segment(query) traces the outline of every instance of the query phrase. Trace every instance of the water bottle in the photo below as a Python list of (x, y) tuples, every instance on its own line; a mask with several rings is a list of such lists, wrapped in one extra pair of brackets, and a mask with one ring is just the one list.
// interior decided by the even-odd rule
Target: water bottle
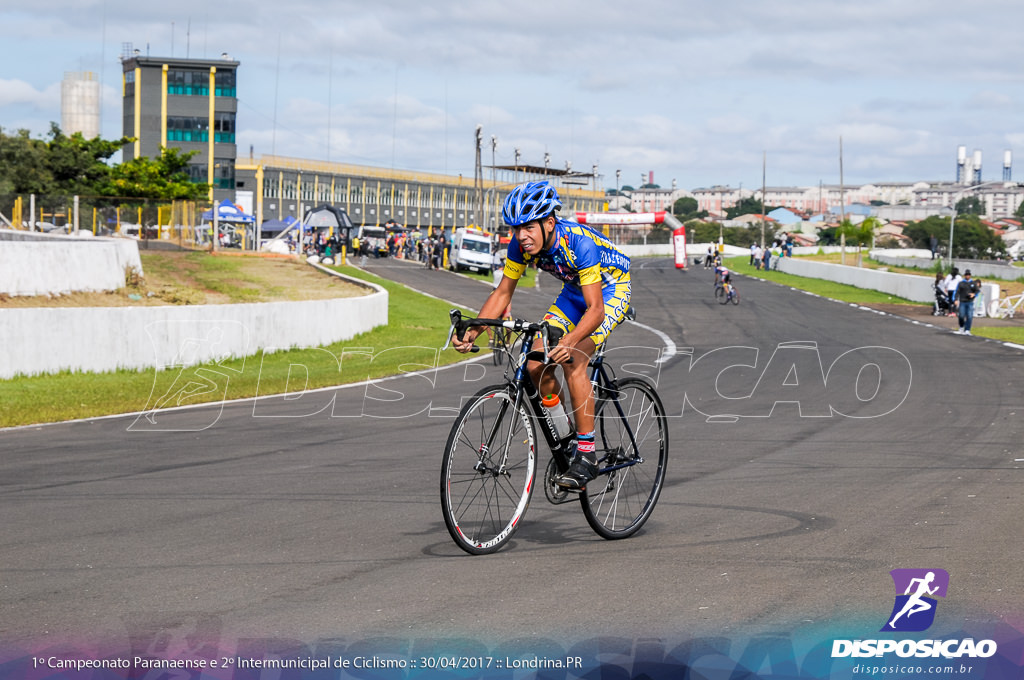
[(570, 422), (557, 394), (550, 394), (541, 398), (541, 402), (547, 412), (548, 416), (553, 423), (559, 439), (564, 439), (568, 437), (572, 434), (572, 430)]

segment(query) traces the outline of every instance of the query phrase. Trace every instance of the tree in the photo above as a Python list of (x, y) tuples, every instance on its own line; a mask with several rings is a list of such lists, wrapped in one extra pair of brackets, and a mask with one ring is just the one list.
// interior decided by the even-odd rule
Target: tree
[[(1005, 257), (1005, 243), (975, 215), (958, 215), (954, 226), (953, 257), (988, 258)], [(911, 239), (915, 248), (929, 248), (930, 238), (935, 235), (939, 243), (941, 252), (948, 254), (950, 225), (948, 217), (930, 216), (924, 220), (908, 223), (904, 230), (904, 235)]]
[(751, 214), (764, 214), (764, 209), (761, 200), (753, 197), (747, 197), (739, 200), (735, 206), (726, 209), (726, 216), (729, 220), (742, 215)]
[(97, 137), (87, 141), (80, 132), (74, 133), (71, 137), (65, 136), (56, 123), (51, 123), (51, 140), (48, 144), (48, 165), (53, 178), (56, 191), (63, 194), (74, 195), (95, 195), (103, 192), (110, 173), (110, 167), (106, 162), (125, 145), (133, 140), (124, 137), (116, 141), (107, 141)]
[(209, 184), (192, 183), (187, 171), (189, 159), (198, 152), (193, 151), (182, 153), (178, 148), (163, 148), (161, 155), (155, 159), (136, 157), (111, 169), (108, 195), (123, 198), (146, 198), (160, 200), (201, 200), (207, 197), (209, 192)]
[(717, 243), (721, 232), (724, 244), (747, 248), (752, 244), (760, 242), (760, 226), (740, 227), (731, 227), (723, 230), (719, 223), (695, 221), (687, 223), (687, 240), (691, 243)]
[(955, 208), (958, 214), (967, 215), (983, 215), (985, 211), (983, 203), (978, 196), (969, 196), (961, 199), (957, 202)]
[(1024, 221), (1024, 201), (1022, 201), (1015, 210), (1014, 215), (1015, 218), (1021, 221)]
[(704, 210), (698, 210), (699, 205), (696, 199), (692, 197), (681, 197), (674, 202), (672, 212), (679, 220), (684, 222), (694, 219), (703, 219), (709, 214)]
[(111, 142), (100, 138), (85, 139), (80, 132), (67, 137), (55, 122), (50, 124), (49, 141), (30, 138), (28, 130), (20, 130), (12, 136), (0, 132), (0, 193), (36, 194), (41, 196), (74, 195), (92, 196), (105, 194), (110, 170), (107, 161), (131, 139), (125, 138)]
[(32, 139), (29, 135), (29, 131), (24, 129), (19, 130), (13, 135), (6, 135), (0, 127), (0, 194), (32, 194), (43, 195), (51, 193), (54, 187), (52, 174), (47, 164), (47, 146), (42, 140)]

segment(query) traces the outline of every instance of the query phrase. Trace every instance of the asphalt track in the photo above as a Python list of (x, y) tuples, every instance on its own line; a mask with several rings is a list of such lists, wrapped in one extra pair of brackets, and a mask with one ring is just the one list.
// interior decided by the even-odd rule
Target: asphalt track
[[(0, 431), (1, 642), (25, 647), (122, 642), (141, 647), (178, 626), (228, 648), (249, 638), (270, 638), (279, 646), (329, 641), (459, 638), (490, 644), (543, 644), (612, 635), (634, 639), (789, 632), (863, 618), (866, 636), (879, 629), (893, 605), (893, 568), (941, 568), (950, 572), (950, 595), (941, 603), (944, 628), (1019, 622), (1024, 608), (1021, 501), (1024, 429), (1021, 351), (749, 279), (738, 280), (742, 304), (722, 307), (712, 301), (710, 273), (700, 268), (679, 272), (666, 259), (634, 262), (634, 303), (644, 326), (626, 325), (614, 333), (609, 360), (623, 372), (645, 373), (654, 378), (670, 414), (671, 451), (667, 484), (654, 515), (641, 533), (625, 541), (607, 542), (591, 532), (576, 504), (551, 506), (538, 494), (507, 549), (488, 557), (465, 556), (448, 538), (439, 509), (438, 482), (442, 446), (460, 397), (489, 382), (489, 360), (374, 384), (275, 399), (221, 404), (158, 414), (152, 422), (132, 416)], [(406, 263), (381, 261), (369, 269), (435, 295), (477, 308), (489, 286)], [(558, 285), (549, 276), (516, 296), (515, 310), (535, 317), (547, 305)], [(665, 337), (677, 347), (664, 362)]]

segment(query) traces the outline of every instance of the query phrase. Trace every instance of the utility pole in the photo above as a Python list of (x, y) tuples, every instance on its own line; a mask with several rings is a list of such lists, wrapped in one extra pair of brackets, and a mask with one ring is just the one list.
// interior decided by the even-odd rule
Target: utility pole
[(477, 124), (475, 132), (475, 164), (474, 187), (475, 221), (479, 221), (483, 217), (482, 172), (481, 143), (482, 143), (482, 125)]
[(842, 138), (840, 135), (839, 142), (839, 160), (840, 182), (840, 207), (841, 211), (840, 234), (841, 258), (841, 264), (845, 266), (846, 252), (845, 221), (845, 208), (844, 187)]
[(765, 248), (766, 236), (766, 218), (765, 214), (766, 192), (766, 151), (763, 152), (762, 177), (762, 192), (761, 201), (762, 205), (761, 236), (761, 244), (762, 248)]
[[(492, 187), (497, 187), (496, 174), (496, 155), (497, 139), (496, 135), (492, 135), (491, 139), (492, 153)], [(493, 227), (496, 231), (498, 218), (497, 199), (497, 193), (492, 189), (494, 195), (492, 199), (494, 203), (493, 218)]]

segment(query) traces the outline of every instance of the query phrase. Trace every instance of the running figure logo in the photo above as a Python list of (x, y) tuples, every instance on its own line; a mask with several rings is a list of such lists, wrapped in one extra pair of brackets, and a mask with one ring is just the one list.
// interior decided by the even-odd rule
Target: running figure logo
[(895, 569), (890, 572), (896, 589), (896, 596), (892, 612), (887, 623), (880, 631), (920, 632), (932, 626), (938, 601), (931, 596), (946, 597), (950, 577), (944, 569)]

